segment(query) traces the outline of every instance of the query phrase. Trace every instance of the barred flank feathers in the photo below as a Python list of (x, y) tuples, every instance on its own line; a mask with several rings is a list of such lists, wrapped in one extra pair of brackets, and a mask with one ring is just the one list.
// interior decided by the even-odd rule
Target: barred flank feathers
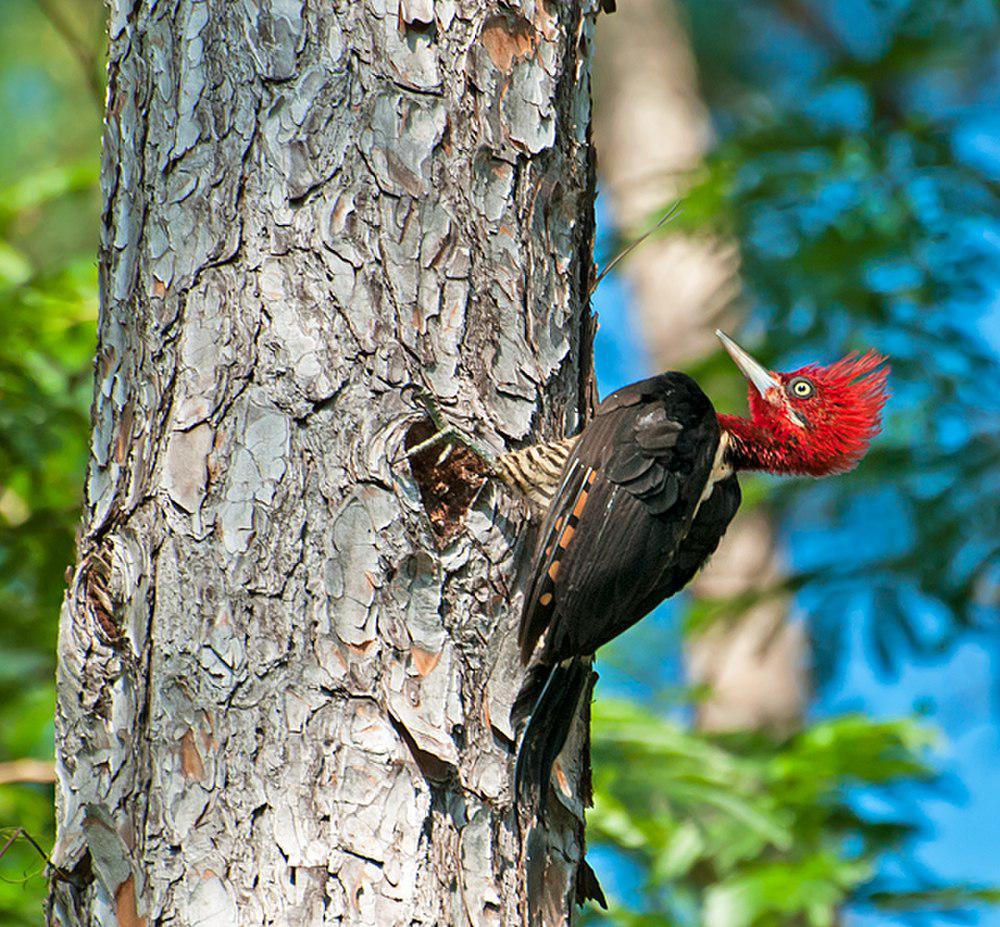
[(567, 460), (579, 437), (572, 437), (558, 441), (534, 445), (502, 455), (495, 465), (505, 483), (525, 495), (534, 503), (543, 508), (547, 508), (553, 496), (558, 489)]

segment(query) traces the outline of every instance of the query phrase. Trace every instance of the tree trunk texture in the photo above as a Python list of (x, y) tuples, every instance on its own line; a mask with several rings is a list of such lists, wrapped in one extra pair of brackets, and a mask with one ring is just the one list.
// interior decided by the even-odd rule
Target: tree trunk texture
[[(601, 19), (596, 46), (595, 136), (603, 185), (620, 228), (636, 234), (649, 226), (656, 210), (683, 194), (689, 174), (701, 164), (712, 139), (708, 113), (700, 97), (696, 66), (678, 7), (666, 0), (629, 0), (614, 17)], [(784, 733), (799, 726), (809, 698), (807, 639), (800, 624), (788, 621), (788, 601), (771, 597), (759, 601), (734, 622), (718, 623), (688, 641), (685, 658), (690, 682), (707, 686), (710, 694), (697, 708), (698, 726), (710, 730), (764, 728)], [(739, 291), (737, 246), (733, 242), (669, 231), (641, 245), (625, 262), (622, 269), (633, 290), (642, 327), (652, 358), (660, 370), (681, 366), (717, 348), (714, 328), (730, 326), (737, 315), (732, 306)], [(764, 512), (740, 512), (711, 562), (692, 586), (695, 596), (732, 597), (765, 592), (781, 580), (782, 567), (772, 526)]]
[[(511, 808), (511, 733), (506, 716), (522, 676), (516, 657), (517, 561), (528, 516), (525, 505), (478, 478), (470, 454), (424, 455), (411, 467), (395, 458), (430, 429), (413, 387), (426, 386), (450, 416), (495, 449), (573, 432), (590, 400), (593, 159), (590, 144), (589, 54), (596, 0), (331, 0), (177, 0), (155, 3), (113, 0), (103, 172), (102, 295), (90, 465), (80, 549), (60, 623), (57, 720), (58, 832), (48, 918), (57, 925), (524, 925), (526, 844)], [(536, 870), (538, 923), (567, 924), (581, 848), (587, 769), (577, 749), (562, 766), (565, 795), (536, 837), (548, 845)]]

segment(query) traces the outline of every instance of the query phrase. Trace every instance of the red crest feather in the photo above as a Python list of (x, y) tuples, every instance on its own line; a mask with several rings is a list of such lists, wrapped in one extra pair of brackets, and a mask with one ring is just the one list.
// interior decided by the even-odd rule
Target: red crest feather
[(820, 476), (851, 470), (866, 453), (872, 440), (881, 431), (881, 414), (889, 395), (887, 357), (874, 351), (860, 353), (855, 351), (827, 366), (812, 364), (791, 372), (771, 374), (779, 386), (763, 396), (751, 385), (748, 392), (751, 418), (747, 420), (731, 416), (721, 416), (720, 421), (733, 438), (737, 467)]

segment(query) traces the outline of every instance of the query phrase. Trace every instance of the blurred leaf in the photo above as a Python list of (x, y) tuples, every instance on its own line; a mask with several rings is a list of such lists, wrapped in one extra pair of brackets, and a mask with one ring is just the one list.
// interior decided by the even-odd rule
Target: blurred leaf
[(0, 240), (0, 290), (23, 284), (31, 277), (32, 271), (30, 263), (26, 257), (7, 242)]
[(1000, 889), (994, 889), (960, 885), (919, 891), (877, 892), (868, 895), (866, 900), (881, 910), (897, 912), (928, 911), (950, 911), (966, 909), (973, 905), (1000, 905)]
[(37, 208), (69, 194), (91, 189), (97, 185), (99, 178), (99, 166), (92, 157), (72, 164), (57, 165), (22, 175), (18, 180), (4, 188), (0, 188), (0, 223), (8, 221), (20, 213)]
[[(910, 825), (867, 819), (854, 808), (853, 790), (881, 790), (881, 801), (892, 803), (899, 783), (935, 784), (929, 752), (937, 737), (913, 721), (875, 722), (854, 714), (818, 722), (780, 744), (758, 734), (708, 735), (692, 731), (630, 702), (601, 699), (592, 708), (595, 806), (588, 818), (589, 843), (614, 848), (640, 863), (646, 882), (636, 914), (701, 911), (701, 923), (745, 927), (782, 923), (831, 924), (847, 898), (871, 896), (878, 862), (887, 851), (898, 849), (913, 831)], [(627, 899), (619, 899), (613, 923), (626, 923), (617, 914)], [(880, 904), (896, 893), (881, 893)]]
[[(97, 305), (96, 256), (100, 224), (98, 180), (100, 120), (75, 61), (31, 0), (6, 0), (0, 6), (0, 117), (5, 127), (5, 143), (0, 150), (0, 763), (27, 758), (50, 760), (53, 753), (54, 658), (58, 615), (66, 568), (72, 561), (87, 448)], [(44, 860), (22, 839), (0, 861), (0, 925), (33, 927), (43, 921)], [(10, 784), (0, 786), (0, 828), (24, 826), (44, 848), (53, 845), (53, 791), (50, 785)], [(82, 34), (94, 34), (94, 56), (99, 55), (103, 4), (96, 0), (75, 0), (71, 13)]]

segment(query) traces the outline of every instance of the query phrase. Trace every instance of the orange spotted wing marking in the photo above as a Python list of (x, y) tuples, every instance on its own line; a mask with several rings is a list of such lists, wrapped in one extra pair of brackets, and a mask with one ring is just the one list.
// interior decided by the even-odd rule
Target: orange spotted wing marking
[(548, 566), (539, 588), (538, 603), (547, 610), (553, 605), (556, 581), (562, 557), (572, 539), (587, 502), (590, 489), (595, 477), (595, 471), (590, 467), (583, 480), (570, 512), (563, 525), (564, 518), (559, 518), (556, 522), (546, 548), (546, 555)]

